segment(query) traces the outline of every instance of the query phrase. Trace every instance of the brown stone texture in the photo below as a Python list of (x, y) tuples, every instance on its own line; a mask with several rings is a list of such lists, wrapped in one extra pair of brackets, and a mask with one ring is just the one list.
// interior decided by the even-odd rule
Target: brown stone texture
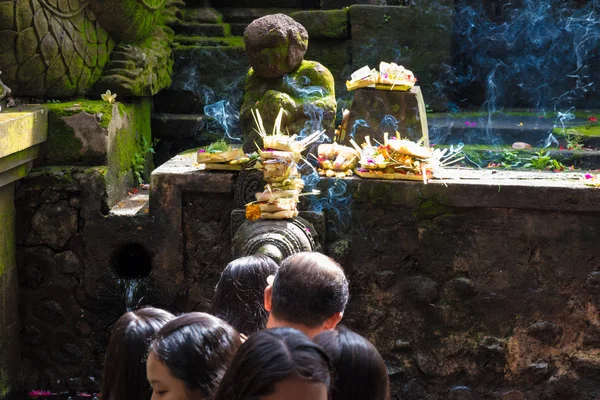
[[(17, 264), (19, 291), (19, 314), (22, 321), (20, 335), (22, 346), (22, 372), (24, 390), (43, 388), (77, 391), (95, 387), (96, 383), (89, 377), (99, 377), (102, 366), (102, 358), (97, 351), (104, 348), (110, 324), (119, 311), (106, 310), (97, 314), (84, 306), (87, 296), (80, 284), (84, 271), (82, 262), (84, 255), (82, 233), (87, 223), (102, 217), (107, 212), (105, 188), (101, 170), (70, 167), (53, 167), (34, 170), (22, 180), (14, 195), (17, 208), (16, 222)], [(107, 315), (110, 320), (106, 322), (101, 315)], [(18, 343), (17, 335), (13, 340)]]
[(299, 23), (285, 14), (274, 14), (256, 19), (247, 27), (244, 33), (244, 39), (250, 64), (257, 75), (263, 78), (278, 78), (295, 70), (301, 63), (308, 46), (308, 34), (305, 28)]

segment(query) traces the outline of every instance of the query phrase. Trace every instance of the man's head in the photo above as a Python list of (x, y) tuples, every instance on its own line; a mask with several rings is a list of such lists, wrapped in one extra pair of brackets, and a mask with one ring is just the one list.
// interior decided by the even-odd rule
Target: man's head
[(267, 327), (291, 326), (304, 331), (308, 336), (313, 336), (322, 331), (335, 328), (342, 318), (349, 296), (348, 282), (340, 265), (330, 258), (320, 253), (312, 252), (304, 252), (290, 256), (282, 262), (273, 282), (265, 290), (265, 308), (271, 313)]

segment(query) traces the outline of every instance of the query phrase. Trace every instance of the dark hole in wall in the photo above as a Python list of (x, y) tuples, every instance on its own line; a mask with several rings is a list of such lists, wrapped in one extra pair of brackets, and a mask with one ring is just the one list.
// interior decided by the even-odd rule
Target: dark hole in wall
[(134, 243), (126, 244), (115, 251), (112, 258), (112, 264), (119, 277), (129, 279), (149, 277), (152, 267), (152, 263), (150, 255), (146, 249), (142, 245)]

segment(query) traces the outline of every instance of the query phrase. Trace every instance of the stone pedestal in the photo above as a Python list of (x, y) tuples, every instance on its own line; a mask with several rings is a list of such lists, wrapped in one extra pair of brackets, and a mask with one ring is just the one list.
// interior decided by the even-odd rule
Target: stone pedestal
[(355, 90), (354, 96), (350, 110), (350, 114), (347, 125), (344, 143), (348, 143), (353, 136), (357, 144), (362, 144), (365, 136), (370, 135), (371, 138), (383, 143), (383, 133), (388, 132), (390, 137), (396, 136), (395, 131), (399, 132), (402, 138), (406, 138), (417, 141), (425, 137), (424, 145), (428, 146), (429, 142), (426, 109), (420, 88), (416, 86), (409, 91), (376, 90), (367, 88)]
[(15, 222), (14, 189), (13, 182), (25, 176), (31, 168), (33, 160), (37, 157), (40, 144), (46, 140), (47, 124), (47, 112), (43, 110), (29, 110), (13, 113), (0, 113), (0, 296), (0, 398), (5, 398), (14, 389), (20, 370), (20, 356), (17, 279), (15, 248)]

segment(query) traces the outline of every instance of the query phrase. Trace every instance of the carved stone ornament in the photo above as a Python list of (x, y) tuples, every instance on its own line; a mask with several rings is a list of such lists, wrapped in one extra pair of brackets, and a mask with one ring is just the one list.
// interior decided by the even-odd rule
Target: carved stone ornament
[(299, 252), (312, 251), (316, 251), (317, 245), (314, 239), (312, 233), (314, 229), (310, 223), (301, 218), (297, 218), (290, 220), (267, 220), (245, 221), (237, 231), (233, 239), (233, 255), (235, 258), (257, 254), (264, 254), (279, 262), (291, 255)]

